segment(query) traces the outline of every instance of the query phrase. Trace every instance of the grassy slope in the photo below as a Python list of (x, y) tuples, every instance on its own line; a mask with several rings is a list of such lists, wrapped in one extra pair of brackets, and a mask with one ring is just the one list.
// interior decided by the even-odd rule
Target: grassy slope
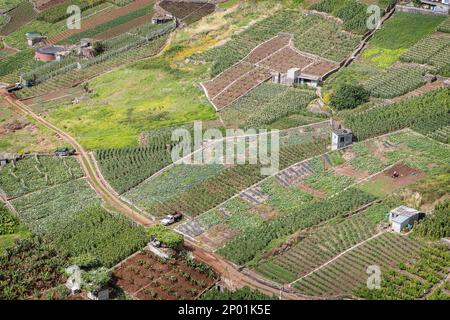
[[(30, 118), (26, 118), (27, 121), (34, 125), (34, 127), (30, 127), (0, 135), (0, 152), (15, 152), (19, 153), (30, 152), (46, 152), (54, 150), (58, 144), (58, 139), (49, 130), (42, 126), (37, 124)], [(0, 126), (8, 122), (10, 122), (16, 119), (23, 119), (22, 117), (16, 114), (9, 108), (4, 100), (0, 98)]]
[(104, 75), (90, 82), (90, 87), (95, 93), (93, 100), (75, 105), (61, 107), (50, 113), (49, 119), (54, 123), (74, 134), (79, 141), (86, 147), (90, 149), (105, 147), (121, 147), (139, 144), (137, 138), (140, 133), (147, 130), (199, 120), (211, 119), (215, 117), (214, 111), (205, 99), (202, 90), (196, 86), (196, 80), (205, 70), (204, 66), (181, 69), (172, 69), (164, 59), (151, 59), (136, 63)]

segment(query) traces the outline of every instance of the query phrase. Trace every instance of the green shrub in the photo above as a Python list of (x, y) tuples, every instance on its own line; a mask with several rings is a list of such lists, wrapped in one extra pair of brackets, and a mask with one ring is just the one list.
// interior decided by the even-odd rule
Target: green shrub
[(1, 202), (0, 205), (0, 235), (12, 234), (16, 232), (18, 225), (19, 227), (19, 222), (8, 210)]
[(158, 224), (150, 227), (146, 231), (149, 236), (157, 238), (162, 244), (166, 245), (171, 248), (175, 249), (180, 247), (184, 244), (184, 239), (182, 235), (177, 233), (166, 227)]
[(363, 86), (357, 85), (344, 85), (339, 87), (336, 91), (332, 96), (330, 102), (331, 105), (338, 110), (347, 109), (351, 109), (355, 108), (364, 103), (369, 101), (370, 93)]

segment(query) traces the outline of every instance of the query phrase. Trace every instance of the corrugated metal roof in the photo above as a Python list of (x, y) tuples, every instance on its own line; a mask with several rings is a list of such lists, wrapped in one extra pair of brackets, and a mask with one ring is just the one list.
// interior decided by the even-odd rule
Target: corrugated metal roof
[(417, 210), (416, 209), (404, 206), (399, 206), (401, 207), (396, 208), (391, 211), (391, 213), (395, 215), (409, 217), (417, 215), (417, 214), (421, 212)]

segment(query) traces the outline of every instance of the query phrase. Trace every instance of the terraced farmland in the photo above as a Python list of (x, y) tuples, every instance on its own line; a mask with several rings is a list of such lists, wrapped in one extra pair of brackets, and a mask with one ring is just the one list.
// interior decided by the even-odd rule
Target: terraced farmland
[(202, 60), (213, 63), (211, 73), (212, 76), (216, 76), (236, 63), (250, 53), (252, 49), (263, 42), (268, 40), (275, 36), (281, 32), (289, 32), (294, 34), (294, 43), (295, 47), (302, 51), (318, 55), (325, 58), (335, 61), (342, 61), (356, 47), (360, 37), (344, 32), (336, 32), (342, 30), (341, 25), (335, 22), (313, 14), (307, 15), (298, 11), (280, 11), (269, 17), (252, 25), (243, 32), (233, 36), (230, 41), (223, 45), (212, 49), (200, 54), (196, 54), (192, 58), (198, 60)]
[(307, 105), (315, 98), (315, 94), (313, 90), (296, 89), (274, 84), (264, 83), (236, 101), (222, 111), (220, 115), (228, 126), (239, 127), (244, 129), (251, 128), (259, 128), (266, 127), (293, 114), (303, 115), (311, 121), (319, 121), (323, 119), (322, 117), (307, 111)]
[(183, 2), (165, 0), (159, 3), (160, 7), (173, 15), (173, 16), (187, 24), (191, 24), (199, 20), (203, 17), (208, 15), (214, 12), (216, 7), (214, 4), (206, 2)]
[(404, 65), (406, 66), (388, 68), (380, 74), (374, 76), (365, 82), (364, 86), (373, 96), (381, 98), (393, 98), (407, 93), (416, 89), (425, 83), (424, 76), (426, 72), (426, 69), (419, 66), (414, 66)]
[[(160, 216), (171, 213), (175, 211), (181, 211), (189, 215), (194, 216), (208, 210), (225, 201), (237, 193), (262, 180), (264, 177), (261, 173), (261, 165), (244, 164), (246, 165), (235, 165), (219, 171), (198, 184), (194, 184), (189, 190), (176, 194), (160, 203), (156, 203), (151, 199), (144, 199), (145, 191), (153, 182), (150, 180), (143, 185), (137, 187), (129, 195), (134, 199), (140, 199), (139, 203), (142, 208), (153, 215)], [(280, 167), (284, 168), (310, 156), (315, 155), (324, 151), (328, 142), (324, 140), (319, 138), (312, 140), (316, 142), (302, 141), (298, 144), (282, 147), (280, 151)]]
[(299, 279), (291, 286), (301, 293), (312, 296), (351, 296), (353, 291), (366, 283), (369, 275), (366, 273), (368, 266), (377, 266), (384, 270), (395, 266), (401, 262), (406, 262), (413, 257), (417, 257), (422, 246), (420, 243), (412, 239), (391, 233), (383, 233), (378, 236), (373, 238), (344, 254), (337, 259), (312, 273)]
[(267, 278), (283, 283), (289, 283), (308, 274), (312, 271), (346, 250), (372, 237), (377, 233), (376, 226), (367, 218), (362, 214), (360, 214), (346, 219), (338, 223), (332, 223), (308, 234), (287, 250), (267, 260), (258, 262), (255, 270)]
[(73, 70), (64, 74), (56, 76), (51, 79), (30, 88), (24, 88), (16, 94), (21, 98), (22, 98), (40, 95), (60, 89), (74, 86), (112, 69), (123, 65), (131, 61), (137, 60), (154, 55), (158, 52), (167, 40), (167, 36), (162, 36), (147, 44), (136, 49), (127, 51), (116, 56), (79, 70)]
[(31, 192), (77, 179), (82, 177), (83, 173), (76, 159), (74, 158), (58, 158), (46, 156), (34, 156), (28, 159), (19, 161), (16, 163), (12, 163), (0, 168), (0, 189), (5, 193), (8, 198), (15, 198)]
[(450, 36), (446, 35), (432, 35), (425, 38), (420, 41), (406, 52), (400, 57), (401, 60), (407, 62), (413, 62), (423, 64), (427, 64), (435, 67), (439, 70), (444, 67), (448, 65), (448, 57), (450, 54)]

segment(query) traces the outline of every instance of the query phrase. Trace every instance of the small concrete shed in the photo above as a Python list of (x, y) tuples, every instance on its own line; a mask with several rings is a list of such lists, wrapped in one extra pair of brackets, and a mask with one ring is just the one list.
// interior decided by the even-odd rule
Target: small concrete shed
[(413, 225), (415, 221), (417, 221), (425, 216), (425, 213), (422, 212), (413, 208), (408, 207), (404, 206), (400, 206), (392, 210), (389, 214), (389, 221), (391, 222), (392, 228), (395, 232), (399, 233), (408, 227)]

